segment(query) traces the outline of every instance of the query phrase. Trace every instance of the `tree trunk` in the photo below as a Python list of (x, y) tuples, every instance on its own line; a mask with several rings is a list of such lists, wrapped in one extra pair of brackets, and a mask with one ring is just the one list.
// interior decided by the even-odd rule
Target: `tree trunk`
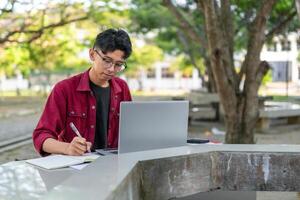
[(205, 65), (206, 73), (208, 77), (207, 83), (206, 81), (205, 84), (208, 92), (211, 93), (217, 93), (217, 89), (215, 80), (211, 67), (210, 61), (206, 56), (205, 58)]
[(205, 17), (205, 25), (208, 44), (208, 50), (211, 67), (215, 79), (220, 101), (225, 113), (226, 137), (225, 139), (226, 143), (250, 144), (254, 143), (254, 130), (258, 116), (258, 90), (262, 80), (263, 76), (268, 72), (269, 66), (267, 62), (261, 62), (259, 57), (263, 45), (265, 41), (265, 36), (266, 20), (271, 11), (276, 0), (268, 0), (262, 1), (261, 8), (257, 11), (257, 15), (253, 21), (249, 39), (246, 57), (242, 67), (245, 72), (245, 82), (243, 90), (240, 90), (240, 80), (233, 63), (233, 36), (232, 31), (234, 31), (230, 9), (230, 5), (229, 0), (221, 0), (220, 4), (213, 0), (211, 1), (198, 1), (199, 5), (203, 12)]
[(245, 95), (241, 95), (243, 96), (237, 97), (237, 105), (238, 106), (229, 108), (232, 112), (230, 118), (229, 116), (225, 117), (226, 133), (225, 143), (236, 144), (253, 144), (254, 142), (254, 138), (253, 129), (255, 128), (256, 122), (258, 118), (258, 102), (259, 101), (255, 100), (253, 101), (257, 101), (252, 103), (251, 110), (247, 111), (247, 101), (246, 103), (247, 98)]
[(300, 0), (295, 0), (296, 7), (298, 15), (299, 20), (300, 18)]
[[(264, 76), (270, 67), (268, 63), (260, 60), (260, 55), (263, 45), (266, 40), (266, 36), (270, 39), (274, 34), (283, 29), (293, 17), (296, 12), (289, 13), (288, 17), (276, 26), (266, 35), (266, 23), (277, 0), (263, 0), (259, 1), (260, 5), (257, 7), (256, 14), (249, 26), (248, 33), (249, 36), (246, 56), (239, 74), (237, 73), (234, 66), (234, 45), (235, 27), (234, 18), (232, 14), (232, 6), (230, 0), (222, 0), (196, 1), (198, 9), (202, 12), (205, 22), (204, 34), (199, 35), (195, 29), (190, 23), (173, 4), (171, 0), (164, 0), (164, 5), (166, 5), (178, 20), (180, 28), (185, 31), (193, 41), (197, 42), (205, 49), (207, 58), (205, 61), (209, 78), (209, 84), (214, 85), (220, 98), (220, 102), (223, 107), (225, 114), (226, 136), (226, 143), (238, 143), (245, 144), (254, 143), (254, 129), (259, 115), (258, 96), (258, 90)], [(243, 88), (239, 88), (243, 77), (245, 77)], [(299, 0), (295, 2), (299, 4)]]

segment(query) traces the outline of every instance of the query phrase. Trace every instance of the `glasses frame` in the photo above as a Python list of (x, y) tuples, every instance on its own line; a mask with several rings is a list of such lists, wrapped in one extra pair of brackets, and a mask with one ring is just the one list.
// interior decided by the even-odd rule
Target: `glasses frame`
[[(119, 72), (124, 71), (127, 67), (127, 63), (125, 62), (123, 62), (122, 66), (124, 67), (117, 67), (117, 63), (114, 62), (112, 58), (108, 57), (109, 58), (106, 58), (100, 54), (98, 50), (97, 49), (93, 49), (96, 53), (102, 60), (104, 63), (106, 69), (107, 69), (113, 66), (115, 71)], [(101, 53), (105, 55), (101, 50), (100, 49)], [(110, 61), (108, 60), (106, 59), (110, 59)]]

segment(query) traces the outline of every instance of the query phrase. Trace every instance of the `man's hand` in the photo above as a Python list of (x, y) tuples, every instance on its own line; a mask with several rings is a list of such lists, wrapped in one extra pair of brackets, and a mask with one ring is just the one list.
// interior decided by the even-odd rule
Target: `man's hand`
[(81, 137), (74, 137), (72, 141), (68, 144), (66, 149), (65, 150), (65, 154), (68, 155), (72, 155), (76, 156), (83, 155), (86, 151), (90, 152), (91, 147), (91, 143), (86, 141), (86, 139)]

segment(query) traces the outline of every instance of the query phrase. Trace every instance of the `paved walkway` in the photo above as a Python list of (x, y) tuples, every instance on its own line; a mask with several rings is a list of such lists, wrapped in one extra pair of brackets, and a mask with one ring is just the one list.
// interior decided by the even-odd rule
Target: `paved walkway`
[(30, 115), (14, 116), (7, 118), (1, 118), (0, 121), (0, 140), (1, 142), (6, 140), (15, 138), (21, 136), (27, 135), (31, 135), (35, 127), (40, 116), (40, 114), (32, 114)]

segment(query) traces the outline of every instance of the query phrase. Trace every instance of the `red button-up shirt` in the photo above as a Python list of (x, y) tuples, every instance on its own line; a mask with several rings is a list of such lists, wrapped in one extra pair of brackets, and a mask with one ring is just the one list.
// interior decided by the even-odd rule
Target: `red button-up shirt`
[[(43, 112), (39, 121), (33, 133), (33, 142), (36, 150), (42, 155), (48, 155), (42, 149), (43, 142), (48, 138), (52, 138), (66, 142), (71, 142), (76, 135), (69, 125), (72, 121), (81, 134), (85, 139), (93, 144), (94, 140), (96, 123), (96, 98), (94, 97), (89, 84), (89, 69), (87, 71), (57, 83), (49, 96)], [(111, 90), (110, 99), (109, 121), (107, 137), (107, 142), (108, 148), (116, 148), (118, 144), (119, 115), (120, 105), (120, 101), (131, 101), (132, 99), (129, 89), (125, 81), (114, 76), (109, 82)]]

